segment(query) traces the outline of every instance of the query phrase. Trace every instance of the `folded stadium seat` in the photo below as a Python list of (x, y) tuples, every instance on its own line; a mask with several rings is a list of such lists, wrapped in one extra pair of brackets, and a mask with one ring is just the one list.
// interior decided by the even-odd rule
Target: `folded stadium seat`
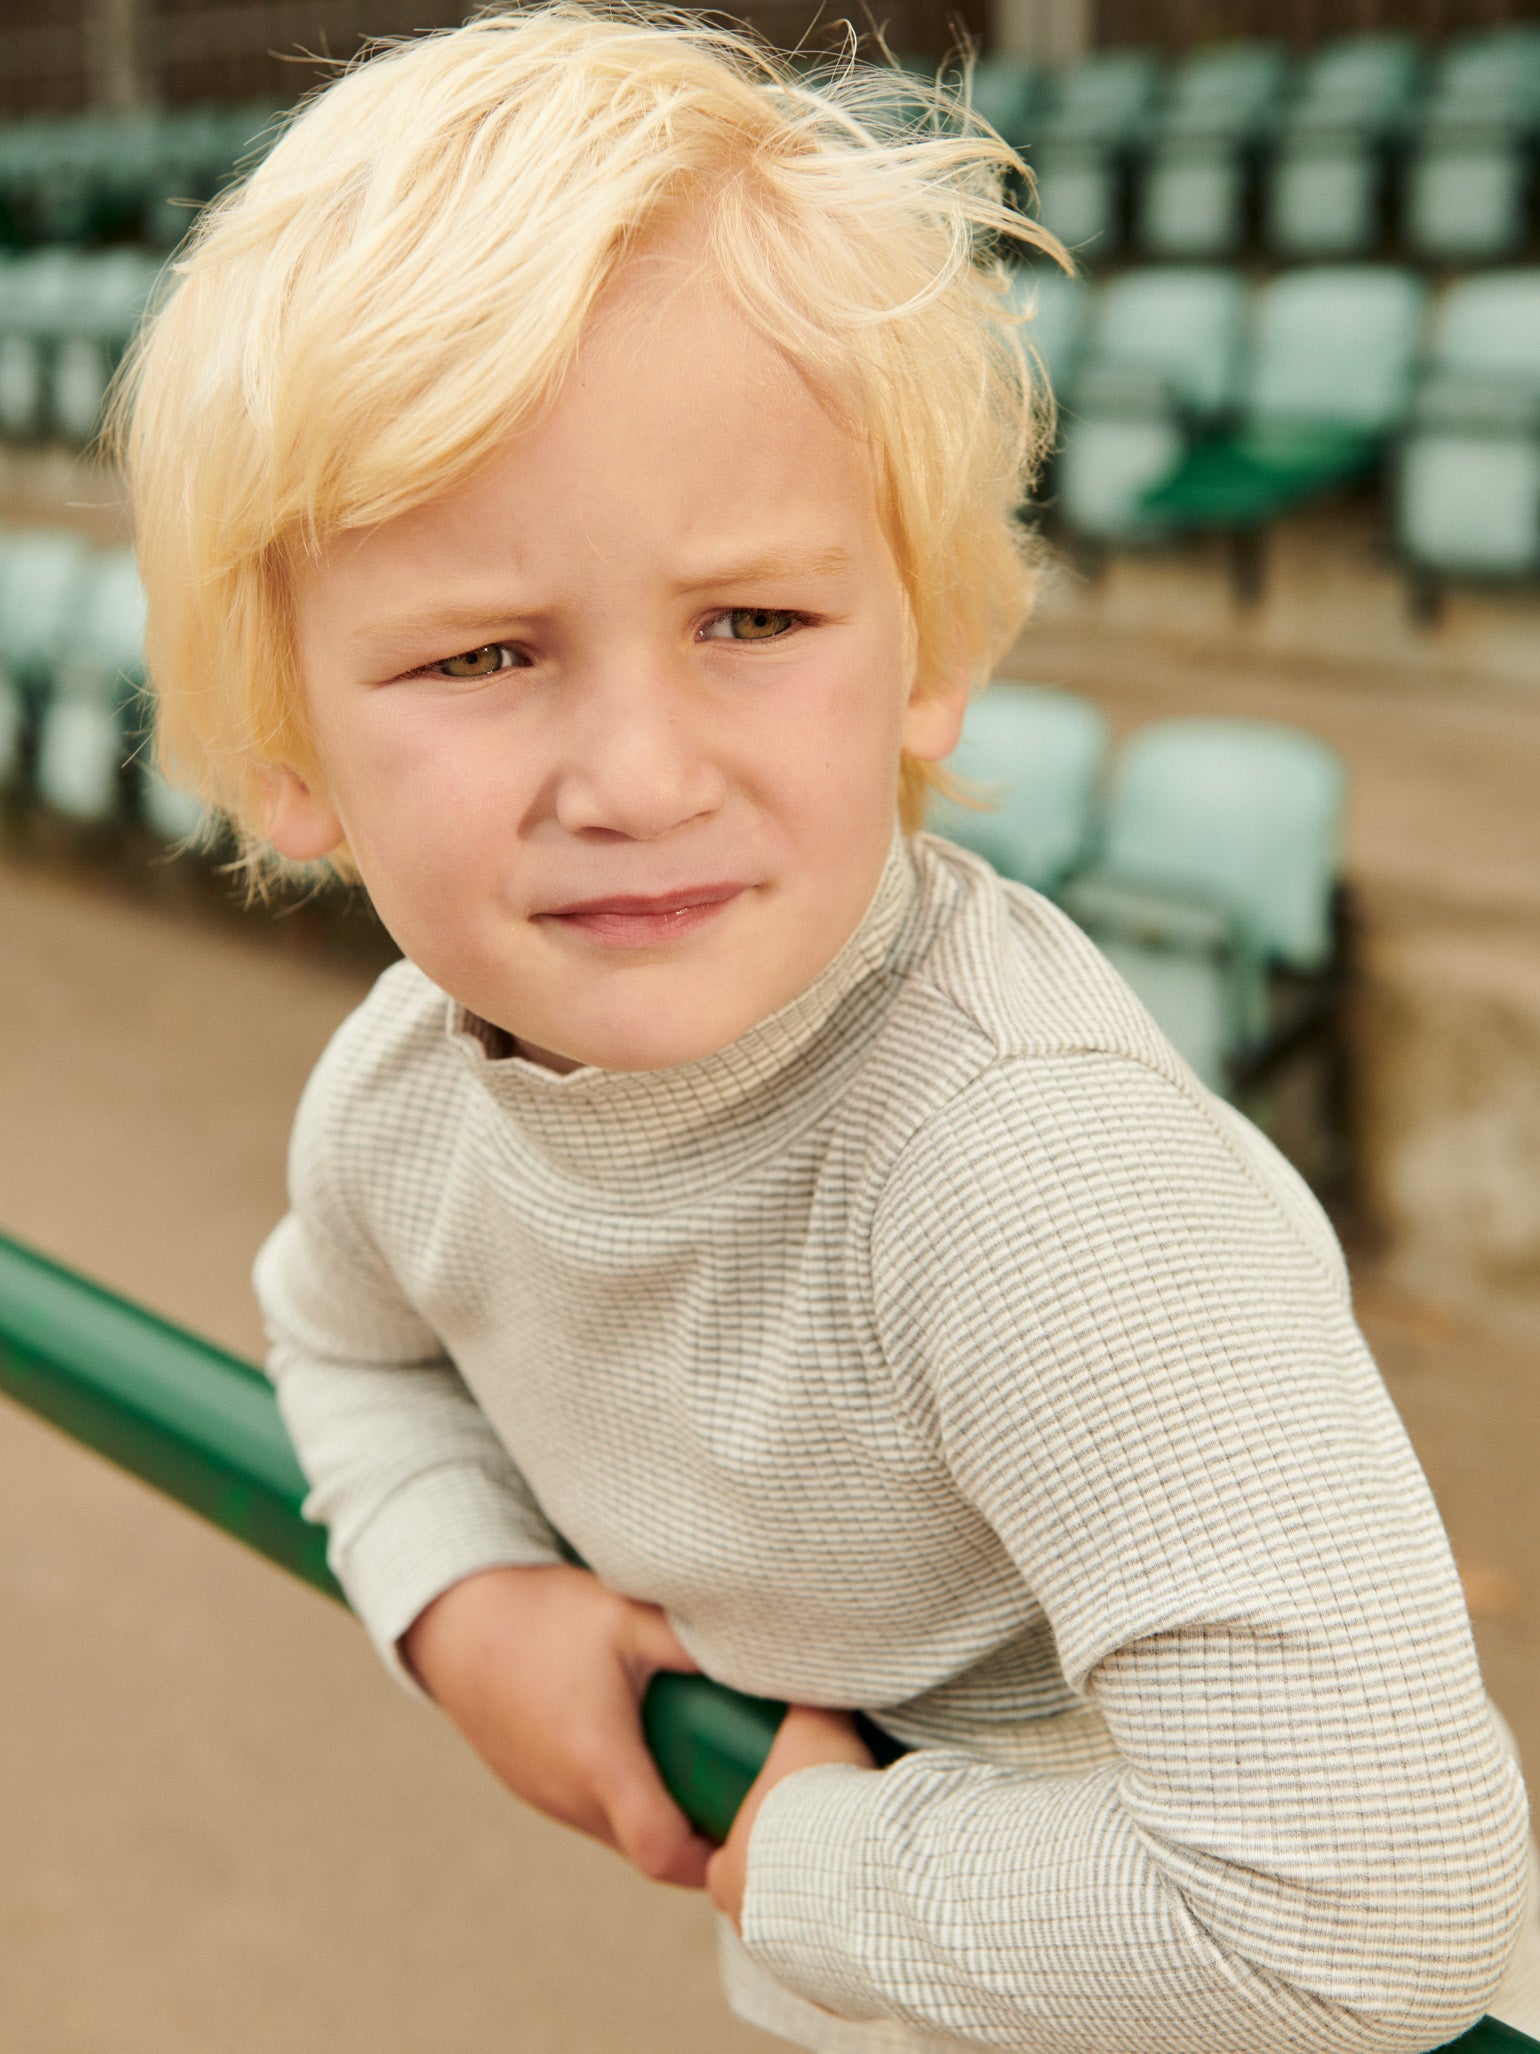
[(1235, 406), (1247, 291), (1240, 273), (1217, 267), (1171, 267), (1126, 272), (1103, 287), (1075, 389), (1074, 411), (1065, 428), (1057, 481), (1059, 509), (1072, 530), (1099, 543), (1128, 543), (1160, 537), (1165, 528), (1142, 510), (1144, 495), (1172, 472), (1194, 438)]
[(1280, 46), (1263, 42), (1246, 42), (1199, 51), (1171, 75), (1167, 98), (1155, 119), (1153, 140), (1139, 180), (1137, 239), (1144, 253), (1162, 258), (1223, 259), (1237, 255), (1247, 240), (1249, 191), (1259, 145), (1270, 130), (1286, 88), (1288, 61)]
[(156, 249), (167, 250), (180, 242), (228, 173), (232, 151), (229, 116), (223, 109), (188, 107), (161, 115), (156, 124), (143, 173), (139, 204), (142, 237)]
[(1372, 470), (1386, 438), (1404, 416), (1426, 289), (1419, 277), (1395, 266), (1316, 266), (1280, 275), (1257, 291), (1251, 363), (1243, 381), (1241, 418), (1235, 429), (1194, 443), (1168, 477), (1144, 496), (1143, 512), (1173, 528), (1247, 530)]
[(1438, 581), (1445, 577), (1534, 578), (1540, 575), (1540, 267), (1474, 276), (1451, 288), (1438, 312), (1428, 363), (1414, 399), (1410, 425), (1400, 447), (1396, 486), (1396, 528), (1399, 545), (1425, 601), (1436, 597)]
[(1008, 143), (1019, 151), (1031, 140), (1034, 119), (1043, 97), (1044, 83), (1040, 71), (1018, 60), (1006, 57), (982, 58), (974, 67), (970, 87), (972, 108)]
[(122, 247), (81, 256), (75, 295), (53, 355), (50, 384), (52, 423), (59, 434), (76, 443), (88, 443), (97, 431), (108, 384), (151, 295), (161, 267), (155, 258), (140, 249)]
[(1386, 32), (1344, 38), (1327, 45), (1302, 70), (1296, 96), (1286, 110), (1267, 183), (1265, 219), (1267, 247), (1285, 261), (1367, 257), (1378, 251), (1385, 233), (1385, 204), (1392, 149), (1404, 136), (1421, 69), (1421, 50), (1412, 36)]
[(69, 248), (21, 253), (6, 268), (0, 310), (0, 437), (23, 440), (49, 431), (50, 379), (54, 353), (60, 334), (68, 327), (76, 306), (84, 257)]
[(85, 570), (80, 598), (40, 720), (35, 778), (38, 797), (52, 810), (82, 823), (104, 823), (117, 815), (127, 746), (127, 713), (144, 683), (143, 654), (145, 601), (130, 548), (99, 552)]
[(1071, 248), (1100, 261), (1117, 251), (1122, 239), (1123, 191), (1131, 154), (1142, 138), (1160, 76), (1154, 56), (1137, 50), (1092, 55), (1059, 73), (1049, 85), (1029, 159), (1036, 185), (1036, 210), (1045, 224)]
[(1073, 389), (1086, 338), (1093, 299), (1085, 279), (1064, 273), (1055, 264), (1043, 263), (1018, 266), (1013, 276), (1012, 297), (1018, 312), (1030, 316), (1025, 335), (1029, 348), (1036, 353), (1056, 401), (1063, 406)]
[(1053, 894), (1088, 855), (1097, 787), (1107, 749), (1109, 724), (1098, 708), (1070, 693), (1039, 686), (997, 681), (969, 707), (961, 743), (947, 763), (972, 796), (988, 803), (985, 810), (942, 798), (932, 806), (929, 828), (985, 857), (1003, 876)]
[(4, 732), (0, 754), (0, 785), (17, 781), (26, 766), (42, 705), (53, 681), (63, 640), (74, 618), (89, 549), (82, 536), (66, 530), (26, 529), (0, 532), (0, 729)]
[(1328, 746), (1302, 731), (1245, 720), (1179, 719), (1151, 723), (1126, 742), (1115, 766), (1098, 863), (1066, 885), (1062, 902), (1120, 970), (1184, 1058), (1211, 1088), (1242, 1099), (1330, 1024), (1340, 990), (1336, 887), (1347, 784), (1344, 764)]
[(1499, 261), (1522, 252), (1528, 236), (1535, 147), (1540, 137), (1540, 27), (1512, 27), (1464, 37), (1452, 44), (1434, 72), (1416, 123), (1418, 143), (1406, 173), (1402, 233), (1408, 251), (1425, 262), (1466, 264)]

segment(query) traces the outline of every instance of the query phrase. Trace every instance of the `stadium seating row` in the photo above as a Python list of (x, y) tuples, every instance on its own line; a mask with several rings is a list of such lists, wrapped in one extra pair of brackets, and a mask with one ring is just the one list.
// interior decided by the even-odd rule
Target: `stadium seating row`
[(261, 154), (263, 138), (277, 111), (271, 103), (208, 104), (166, 112), (47, 115), (0, 123), (0, 243), (23, 246), (139, 239), (164, 250), (182, 239), (196, 211), (242, 166)]
[[(1132, 247), (1148, 258), (1232, 259), (1257, 242), (1281, 262), (1371, 256), (1389, 240), (1411, 260), (1436, 265), (1500, 262), (1520, 255), (1532, 230), (1537, 146), (1540, 141), (1540, 26), (1518, 26), (1460, 36), (1433, 52), (1409, 35), (1386, 31), (1336, 39), (1302, 61), (1270, 41), (1207, 44), (1173, 67), (1141, 49), (1104, 51), (1054, 73), (1000, 57), (979, 64), (971, 88), (976, 108), (1030, 159), (1045, 220), (1084, 257), (1099, 263)], [(37, 116), (0, 125), (0, 242), (14, 246), (140, 238), (163, 250), (178, 242), (197, 208), (262, 147), (278, 109), (266, 102), (198, 106), (157, 113)]]
[(0, 538), (0, 791), (29, 794), (58, 815), (88, 827), (136, 816), (168, 842), (190, 834), (198, 824), (199, 812), (187, 798), (166, 785), (145, 759), (142, 715), (144, 599), (131, 549), (95, 550), (75, 532), (61, 529), (12, 530)]
[(1303, 1050), (1330, 1044), (1345, 973), (1339, 866), (1348, 777), (1337, 753), (1308, 733), (1257, 721), (1165, 718), (1141, 728), (1113, 755), (1105, 716), (1070, 692), (999, 682), (970, 707), (962, 743), (949, 765), (985, 808), (949, 801), (933, 810), (933, 829), (980, 852), (1004, 875), (1053, 896), (1101, 946), (1205, 1083), (1255, 1111), (1258, 1093)]
[(1250, 530), (1334, 488), (1371, 475), (1389, 453), (1393, 530), (1399, 553), (1417, 579), (1540, 577), (1540, 266), (1476, 274), (1431, 299), (1422, 277), (1399, 266), (1305, 266), (1252, 288), (1240, 272), (1216, 265), (1134, 268), (1098, 287), (1049, 269), (1023, 271), (1017, 293), (1062, 409), (1061, 446), (1049, 492), (1069, 530), (1099, 544), (1130, 546), (1196, 530)]
[(1129, 249), (1159, 259), (1231, 259), (1255, 247), (1284, 262), (1371, 257), (1390, 244), (1412, 262), (1436, 266), (1491, 263), (1521, 256), (1533, 234), (1537, 143), (1540, 139), (1540, 26), (1523, 25), (1458, 37), (1433, 54), (1410, 36), (1384, 31), (1341, 39), (1296, 64), (1278, 44), (1256, 41), (1206, 46), (1167, 71), (1146, 51), (1099, 53), (1054, 76), (1000, 58), (977, 67), (973, 104), (1026, 156), (1035, 175), (1042, 218), (1084, 259), (1098, 264)]
[(17, 441), (55, 435), (75, 444), (86, 444), (97, 431), (108, 382), (153, 290), (162, 261), (146, 250), (125, 245), (91, 252), (64, 247), (0, 256), (0, 438)]

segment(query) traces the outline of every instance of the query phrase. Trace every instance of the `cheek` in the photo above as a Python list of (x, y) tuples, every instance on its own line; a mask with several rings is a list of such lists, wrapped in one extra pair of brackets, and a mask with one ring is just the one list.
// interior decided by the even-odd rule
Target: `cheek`
[(495, 822), (509, 820), (510, 804), (503, 753), (473, 733), (474, 723), (442, 719), (442, 709), (406, 704), (374, 710), (348, 739), (345, 774), (336, 785), (336, 801), (354, 855), (383, 915), (388, 902), (407, 901), (477, 867)]

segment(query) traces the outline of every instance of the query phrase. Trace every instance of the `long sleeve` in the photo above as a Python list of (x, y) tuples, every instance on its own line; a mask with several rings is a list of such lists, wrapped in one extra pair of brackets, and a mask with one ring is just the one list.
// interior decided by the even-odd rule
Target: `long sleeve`
[(310, 1487), (305, 1514), (328, 1527), (330, 1565), (388, 1667), (408, 1688), (415, 1688), (396, 1651), (398, 1638), (433, 1598), (466, 1575), (499, 1564), (549, 1563), (562, 1559), (559, 1542), (524, 1479), (436, 1336), (413, 1308), (369, 1235), (365, 1209), (340, 1172), (333, 1130), (346, 1122), (335, 1055), (323, 1059), (303, 1098), (290, 1147), (290, 1208), (255, 1261), (254, 1281), (269, 1336), (268, 1371)]
[(1221, 1109), (1134, 1061), (1082, 1053), (1002, 1062), (957, 1096), (911, 1145), (885, 1192), (871, 1247), (875, 1320), (902, 1405), (1004, 1545), (1050, 1623), (1065, 1678), (1103, 1714), (1118, 1758), (1084, 1773), (1031, 1779), (951, 1751), (920, 1751), (881, 1774), (829, 1767), (790, 1777), (766, 1801), (753, 1833), (743, 1934), (752, 1956), (789, 1986), (830, 2010), (1037, 2054), (1288, 2054), (1288, 2050), (1424, 2050), (1453, 2038), (1483, 2009), (1510, 1952), (1524, 1891), (1525, 1798), (1488, 1713), (1452, 1560), (1423, 1477), (1353, 1322), (1341, 1260), (1302, 1186)]

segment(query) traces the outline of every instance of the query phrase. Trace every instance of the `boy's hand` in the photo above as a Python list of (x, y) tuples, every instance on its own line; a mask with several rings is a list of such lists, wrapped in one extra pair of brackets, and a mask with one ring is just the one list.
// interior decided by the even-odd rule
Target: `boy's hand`
[(695, 1671), (661, 1609), (618, 1597), (587, 1571), (564, 1566), (498, 1567), (467, 1577), (432, 1601), (401, 1639), (402, 1653), (422, 1684), (508, 1789), (541, 1811), (615, 1848), (651, 1879), (702, 1888), (712, 1844), (694, 1831), (665, 1789), (642, 1735), (638, 1706), (658, 1670)]
[(714, 1905), (740, 1927), (746, 1881), (749, 1840), (759, 1808), (771, 1790), (786, 1777), (804, 1768), (831, 1762), (872, 1769), (875, 1765), (848, 1712), (792, 1705), (782, 1723), (763, 1766), (737, 1814), (727, 1841), (711, 1858), (707, 1870), (707, 1883)]

